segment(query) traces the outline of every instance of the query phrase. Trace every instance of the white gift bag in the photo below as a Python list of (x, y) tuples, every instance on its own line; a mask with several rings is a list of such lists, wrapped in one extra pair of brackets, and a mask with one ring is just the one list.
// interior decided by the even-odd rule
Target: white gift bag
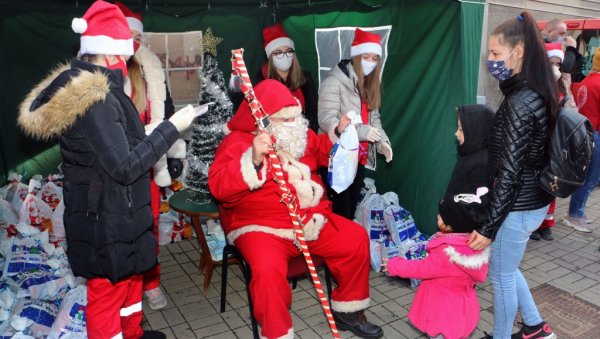
[(352, 125), (348, 125), (338, 140), (334, 145), (330, 154), (328, 170), (328, 183), (332, 189), (338, 193), (340, 193), (347, 189), (352, 183), (356, 175), (358, 163), (359, 141), (355, 126), (351, 124)]

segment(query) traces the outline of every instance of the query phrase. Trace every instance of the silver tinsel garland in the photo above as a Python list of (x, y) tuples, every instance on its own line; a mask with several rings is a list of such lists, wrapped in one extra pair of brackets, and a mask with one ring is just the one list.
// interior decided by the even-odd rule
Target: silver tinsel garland
[(200, 103), (214, 102), (207, 113), (197, 119), (194, 124), (190, 145), (187, 156), (188, 165), (187, 174), (185, 181), (189, 187), (202, 193), (209, 194), (208, 183), (208, 169), (212, 163), (216, 149), (224, 136), (222, 129), (224, 124), (230, 119), (233, 114), (233, 105), (227, 94), (223, 73), (219, 70), (217, 61), (212, 54), (206, 53), (204, 59), (204, 63), (200, 75), (201, 84)]

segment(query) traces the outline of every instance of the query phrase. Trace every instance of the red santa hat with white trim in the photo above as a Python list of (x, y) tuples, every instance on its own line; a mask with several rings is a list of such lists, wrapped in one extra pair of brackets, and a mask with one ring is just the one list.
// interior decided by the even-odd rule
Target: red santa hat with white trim
[(140, 13), (138, 13), (134, 12), (122, 3), (116, 0), (115, 4), (119, 7), (126, 18), (127, 21), (129, 26), (130, 30), (135, 30), (141, 33), (145, 32), (144, 31), (143, 28), (142, 17)]
[(356, 27), (355, 32), (354, 39), (351, 46), (351, 56), (354, 57), (354, 56), (366, 53), (373, 53), (377, 54), (381, 57), (382, 53), (381, 36), (377, 34), (364, 31)]
[(561, 62), (563, 62), (565, 54), (562, 49), (562, 44), (559, 42), (555, 43), (545, 43), (545, 47), (547, 51), (547, 54), (548, 58), (555, 57), (559, 58)]
[(267, 57), (269, 57), (274, 50), (278, 47), (283, 45), (287, 45), (294, 48), (294, 44), (293, 40), (289, 37), (284, 28), (282, 24), (278, 23), (277, 24), (267, 27), (263, 29), (264, 47)]
[(93, 2), (82, 18), (74, 18), (72, 22), (72, 28), (74, 32), (81, 34), (80, 41), (80, 54), (121, 55), (130, 56), (134, 54), (133, 45), (133, 40), (127, 20), (121, 11), (117, 6), (101, 0)]
[[(277, 80), (267, 79), (258, 83), (254, 88), (255, 95), (267, 115), (280, 118), (293, 118), (301, 115), (302, 110), (299, 102), (292, 94), (287, 87)], [(227, 124), (227, 129), (231, 131), (255, 132), (257, 128), (255, 120), (247, 103), (242, 103), (239, 107), (235, 114)]]

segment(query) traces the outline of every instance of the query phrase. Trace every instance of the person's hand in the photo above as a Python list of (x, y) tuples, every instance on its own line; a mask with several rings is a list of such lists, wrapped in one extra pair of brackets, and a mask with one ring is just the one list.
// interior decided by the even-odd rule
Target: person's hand
[(486, 237), (482, 235), (476, 231), (473, 231), (469, 239), (468, 244), (473, 250), (482, 250), (489, 246), (491, 242), (491, 239)]
[(188, 105), (173, 114), (169, 119), (169, 120), (176, 128), (180, 134), (189, 128), (196, 117), (203, 114), (208, 110), (208, 106), (206, 106), (204, 112), (195, 110), (192, 105)]
[(347, 126), (350, 125), (351, 121), (352, 120), (348, 117), (348, 113), (346, 113), (341, 116), (341, 117), (336, 128), (339, 134), (343, 133)]
[(576, 40), (571, 36), (566, 36), (565, 39), (565, 46), (568, 47), (574, 47), (575, 49), (577, 42), (576, 44)]
[(255, 166), (259, 166), (263, 161), (266, 155), (267, 155), (272, 144), (271, 140), (268, 134), (264, 133), (260, 133), (253, 139), (252, 156), (252, 161)]
[(386, 162), (389, 163), (393, 158), (393, 151), (390, 145), (386, 142), (382, 142), (378, 144), (378, 151), (383, 155), (384, 155)]
[(367, 133), (367, 140), (370, 142), (378, 142), (382, 139), (381, 138), (382, 133), (380, 129), (372, 126), (368, 126), (370, 127)]
[(387, 263), (388, 265), (388, 260), (387, 258), (383, 258), (382, 260), (381, 267), (381, 272), (385, 272), (384, 273), (388, 272)]

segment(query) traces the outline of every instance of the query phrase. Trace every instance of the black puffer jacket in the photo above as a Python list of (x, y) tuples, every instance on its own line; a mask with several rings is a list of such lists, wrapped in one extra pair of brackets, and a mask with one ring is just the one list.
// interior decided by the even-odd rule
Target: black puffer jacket
[(549, 121), (544, 100), (538, 93), (529, 88), (526, 79), (516, 75), (500, 83), (500, 88), (505, 96), (496, 114), (489, 149), (489, 176), (491, 191), (490, 202), (486, 219), (477, 229), (480, 234), (493, 239), (500, 226), (510, 211), (522, 211), (538, 209), (550, 203), (552, 196), (541, 189), (537, 182), (537, 174), (548, 160), (548, 152), (547, 148), (550, 132)]
[(64, 198), (65, 206), (64, 221), (68, 245), (67, 252), (69, 262), (74, 273), (85, 278), (100, 277), (107, 278), (113, 282), (148, 270), (156, 264), (156, 244), (153, 234), (153, 219), (150, 206), (150, 196), (149, 169), (169, 148), (180, 135), (169, 121), (163, 122), (147, 137), (134, 105), (123, 91), (123, 77), (119, 71), (114, 71), (77, 60), (72, 62), (70, 68), (63, 67), (52, 74), (30, 92), (20, 108), (19, 124), (27, 134), (42, 139), (59, 136), (64, 175)]

